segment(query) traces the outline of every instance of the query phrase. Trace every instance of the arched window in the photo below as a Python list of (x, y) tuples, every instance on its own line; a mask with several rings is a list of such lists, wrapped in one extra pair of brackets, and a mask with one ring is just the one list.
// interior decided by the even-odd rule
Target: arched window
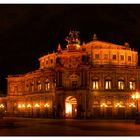
[(118, 77), (118, 89), (120, 90), (124, 90), (125, 86), (125, 82), (124, 77), (120, 77), (119, 79)]
[(50, 83), (48, 79), (45, 81), (45, 89), (46, 91), (50, 90)]
[(129, 82), (129, 86), (130, 90), (135, 90), (136, 88), (136, 83), (135, 79), (131, 79)]
[(92, 78), (92, 89), (94, 90), (98, 90), (99, 88), (99, 79), (97, 77), (93, 77), (95, 78)]
[(112, 82), (111, 77), (106, 77), (105, 80), (105, 88), (106, 90), (110, 90), (112, 87)]

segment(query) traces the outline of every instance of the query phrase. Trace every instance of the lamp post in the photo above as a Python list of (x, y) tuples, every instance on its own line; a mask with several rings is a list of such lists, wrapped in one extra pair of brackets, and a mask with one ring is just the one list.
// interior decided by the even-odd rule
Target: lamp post
[(103, 103), (99, 106), (102, 108), (103, 114), (103, 118), (105, 118), (105, 108), (107, 107), (106, 103)]
[(137, 112), (136, 110), (137, 116), (136, 120), (139, 120), (140, 122), (139, 115), (139, 106), (138, 101), (140, 97), (140, 96), (139, 92), (136, 92), (136, 93), (132, 95), (132, 98), (136, 100), (136, 106)]
[(31, 117), (32, 115), (32, 108), (31, 104), (29, 104), (27, 105), (28, 113), (28, 117)]

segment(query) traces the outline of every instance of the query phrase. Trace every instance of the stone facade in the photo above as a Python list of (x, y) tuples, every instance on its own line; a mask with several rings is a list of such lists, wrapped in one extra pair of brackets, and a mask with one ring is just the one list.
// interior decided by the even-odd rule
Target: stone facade
[(0, 98), (4, 106), (2, 110), (5, 110), (7, 115), (21, 116), (28, 117), (43, 117), (66, 118), (133, 118), (138, 114), (139, 108), (138, 100), (132, 98), (132, 95), (139, 91), (140, 83), (140, 70), (138, 64), (138, 52), (130, 48), (128, 43), (125, 43), (125, 45), (118, 45), (97, 40), (96, 36), (94, 35), (93, 41), (80, 45), (80, 41), (79, 39), (78, 32), (72, 31), (66, 39), (68, 43), (65, 49), (62, 51), (60, 44), (57, 51), (39, 58), (40, 64), (40, 68), (35, 71), (20, 75), (10, 75), (7, 77), (8, 85), (7, 84), (8, 92), (7, 97)]

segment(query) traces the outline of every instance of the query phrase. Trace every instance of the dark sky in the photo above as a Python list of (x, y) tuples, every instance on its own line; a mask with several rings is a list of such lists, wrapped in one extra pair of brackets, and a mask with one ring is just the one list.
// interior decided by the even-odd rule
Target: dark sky
[(65, 38), (68, 34), (70, 30), (80, 30), (80, 35), (81, 41), (88, 41), (92, 40), (93, 33), (97, 34), (99, 40), (120, 44), (124, 44), (124, 42), (129, 42), (131, 47), (140, 50), (140, 5), (133, 4), (121, 4), (123, 5), (115, 4), (110, 5), (106, 4), (102, 5), (92, 4), (79, 4), (69, 5), (71, 4), (63, 5), (57, 4), (53, 5), (45, 4), (39, 5), (35, 4), (27, 5), (2, 5), (1, 3), (0, 8), (0, 79), (0, 86), (1, 90), (6, 89), (6, 80), (3, 80), (10, 74), (14, 74), (25, 73), (37, 69), (39, 66), (38, 58), (43, 55), (53, 51), (57, 49), (58, 43), (61, 43), (63, 49), (66, 43)]

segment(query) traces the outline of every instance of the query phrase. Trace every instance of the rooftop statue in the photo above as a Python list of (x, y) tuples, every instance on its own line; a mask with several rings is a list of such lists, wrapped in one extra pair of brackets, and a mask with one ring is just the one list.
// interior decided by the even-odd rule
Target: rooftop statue
[(80, 44), (79, 33), (79, 31), (70, 31), (69, 35), (70, 36), (66, 37), (66, 42), (67, 40), (68, 44)]

